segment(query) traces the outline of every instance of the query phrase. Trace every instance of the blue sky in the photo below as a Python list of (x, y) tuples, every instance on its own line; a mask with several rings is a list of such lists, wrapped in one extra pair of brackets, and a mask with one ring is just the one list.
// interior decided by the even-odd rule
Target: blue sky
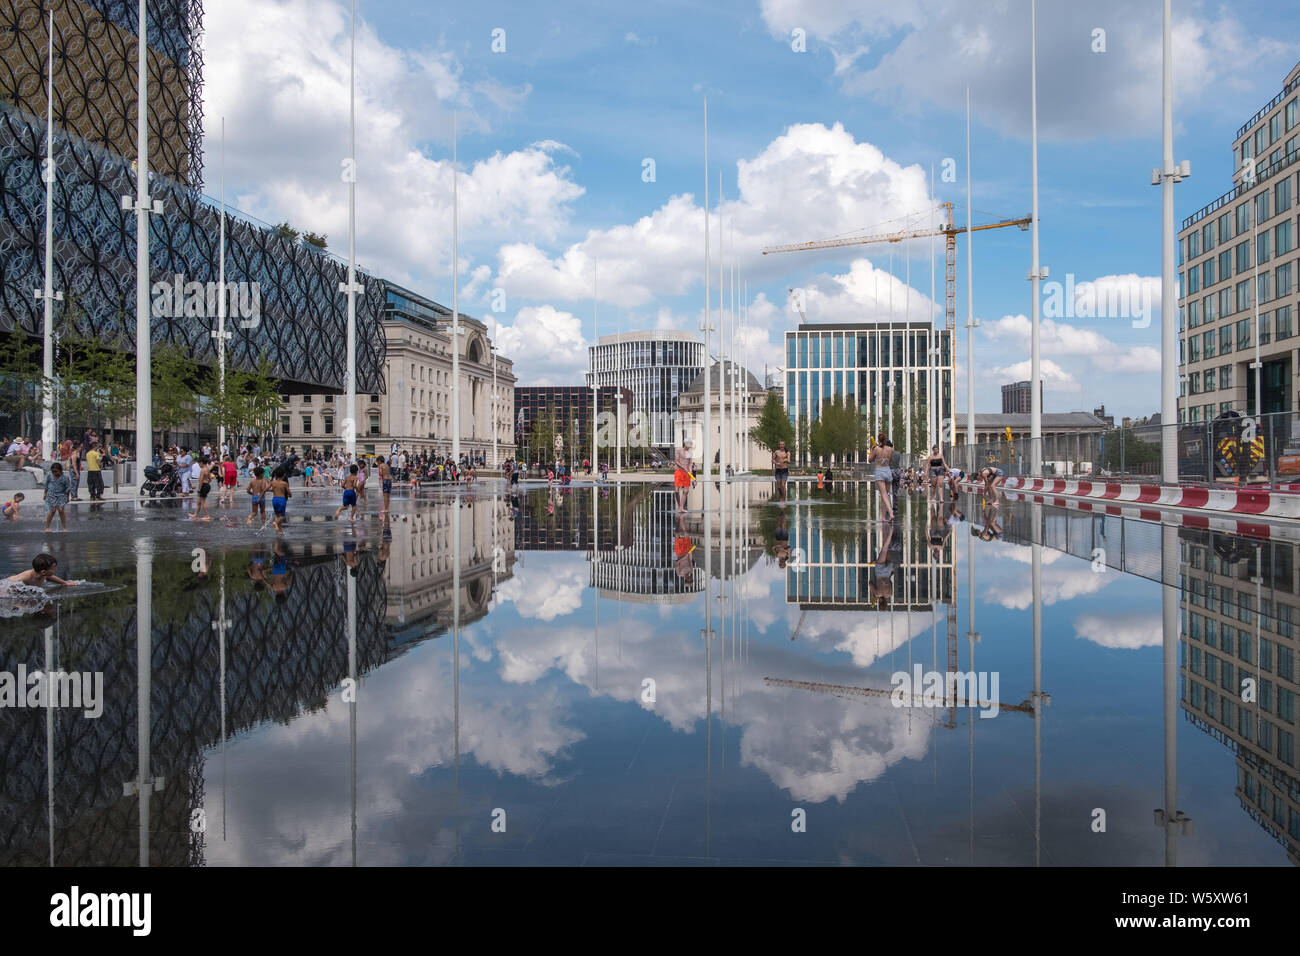
[[(750, 367), (779, 364), (781, 333), (797, 321), (785, 290), (804, 288), (810, 321), (886, 320), (889, 315), (923, 317), (930, 290), (930, 242), (762, 257), (763, 245), (929, 224), (930, 170), (955, 159), (956, 181), (933, 183), (937, 201), (953, 200), (959, 222), (965, 218), (964, 89), (972, 87), (975, 221), (1020, 217), (1029, 212), (1029, 0), (986, 3), (934, 0), (888, 5), (866, 0), (756, 0), (611, 6), (595, 3), (439, 5), (363, 0), (358, 5), (358, 257), (364, 266), (450, 303), (450, 117), (456, 109), (459, 129), (462, 309), (497, 324), (497, 338), (525, 385), (580, 381), (592, 332), (591, 273), (597, 261), (600, 328), (698, 328), (703, 300), (703, 95), (710, 97), (710, 201), (716, 213), (718, 172), (724, 176), (726, 222), (737, 240), (727, 256), (748, 279)], [(1148, 182), (1159, 157), (1160, 5), (1103, 0), (1084, 9), (1043, 1), (1038, 16), (1041, 257), (1054, 279), (1159, 287), (1159, 191)], [(333, 250), (347, 249), (347, 191), (337, 171), (347, 151), (348, 7), (340, 0), (222, 0), (205, 12), (206, 120), (211, 146), (222, 115), (227, 121), (227, 200), (256, 217), (328, 233)], [(1176, 158), (1192, 161), (1193, 177), (1176, 187), (1178, 221), (1230, 188), (1230, 137), (1275, 92), (1300, 56), (1300, 12), (1263, 4), (1212, 5), (1175, 3)], [(1094, 408), (1140, 416), (1158, 409), (1159, 314), (1143, 329), (1126, 317), (1064, 318), (1043, 327), (1046, 411)], [(1028, 375), (1029, 233), (1008, 229), (980, 234), (975, 248), (977, 411), (999, 411), (998, 384)], [(965, 319), (966, 245), (958, 247), (958, 326)], [(217, 189), (218, 153), (209, 150), (206, 191)], [(493, 289), (505, 291), (504, 311), (491, 311)], [(942, 303), (942, 245), (936, 241), (939, 298)], [(655, 160), (655, 182), (642, 181), (646, 158)], [(1094, 52), (1097, 28), (1105, 29), (1105, 52)], [(902, 288), (910, 250), (912, 293)]]

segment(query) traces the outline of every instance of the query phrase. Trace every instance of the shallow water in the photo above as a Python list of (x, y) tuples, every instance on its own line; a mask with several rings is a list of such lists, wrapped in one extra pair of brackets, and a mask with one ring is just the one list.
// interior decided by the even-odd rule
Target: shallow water
[[(1293, 864), (1300, 861), (1300, 799), (1294, 751), (1296, 547), (1011, 501), (989, 510), (972, 499), (932, 512), (923, 495), (902, 499), (896, 524), (878, 522), (866, 486), (821, 493), (800, 485), (798, 506), (776, 507), (764, 482), (715, 491), (707, 514), (699, 487), (679, 516), (669, 488), (529, 490), (516, 501), (481, 491), (395, 499), (392, 518), (334, 522), (335, 495), (293, 498), (286, 534), (246, 527), (242, 510), (195, 527), (177, 505), (103, 505), (72, 513), (68, 534), (44, 536), (36, 522), (5, 529), (2, 570), (11, 575), (47, 546), (59, 560), (58, 575), (99, 581), (109, 592), (66, 595), (41, 616), (5, 621), (0, 672), (46, 668), (102, 676), (103, 716), (90, 718), (71, 706), (0, 707), (0, 861), (8, 865), (545, 864)], [(975, 699), (889, 693), (917, 670), (984, 673)], [(1153, 825), (1153, 809), (1166, 805), (1167, 768), (1176, 772), (1177, 807), (1195, 823), (1186, 835)], [(1259, 695), (1242, 704), (1238, 679), (1254, 676)]]

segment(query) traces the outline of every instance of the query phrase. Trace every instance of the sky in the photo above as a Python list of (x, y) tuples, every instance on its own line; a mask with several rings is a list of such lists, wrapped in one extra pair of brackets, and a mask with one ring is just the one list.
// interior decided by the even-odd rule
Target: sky
[[(943, 318), (943, 242), (927, 238), (764, 256), (764, 246), (933, 228), (942, 221), (935, 204), (951, 202), (959, 226), (967, 216), (966, 90), (971, 99), (971, 217), (975, 225), (1028, 216), (1031, 208), (1030, 0), (728, 0), (609, 5), (596, 2), (433, 4), (411, 0), (356, 0), (356, 259), (365, 269), (449, 305), (452, 299), (452, 128), (457, 128), (460, 309), (485, 320), (523, 385), (580, 384), (594, 336), (641, 329), (699, 330), (704, 306), (705, 184), (711, 216), (712, 304), (716, 317), (721, 213), (726, 269), (735, 269), (747, 365), (759, 376), (783, 365), (782, 334), (800, 321), (788, 290), (798, 289), (810, 323)], [(1161, 4), (1152, 1), (1045, 2), (1037, 10), (1040, 260), (1048, 270), (1040, 331), (1046, 412), (1107, 408), (1109, 414), (1143, 416), (1159, 410), (1160, 190), (1149, 183), (1161, 155)], [(332, 251), (348, 254), (348, 205), (350, 4), (342, 0), (222, 0), (205, 5), (205, 192), (215, 196), (222, 176), (221, 121), (225, 118), (225, 199), (251, 217), (326, 234)], [(1300, 8), (1250, 2), (1225, 5), (1180, 0), (1174, 4), (1175, 159), (1191, 161), (1192, 176), (1175, 187), (1176, 223), (1231, 189), (1231, 140), (1238, 128), (1277, 93), (1300, 50)], [(976, 412), (1000, 412), (1000, 385), (1029, 377), (1031, 233), (1012, 227), (977, 233), (973, 252)], [(957, 239), (958, 411), (964, 411), (968, 244)], [(708, 168), (705, 155), (704, 98), (708, 103)]]

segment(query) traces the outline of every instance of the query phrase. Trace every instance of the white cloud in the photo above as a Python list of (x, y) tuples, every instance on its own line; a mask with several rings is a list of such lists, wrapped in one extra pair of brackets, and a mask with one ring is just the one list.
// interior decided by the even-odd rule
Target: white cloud
[[(829, 49), (845, 89), (892, 101), (906, 110), (925, 100), (953, 110), (961, 104), (968, 84), (979, 120), (1016, 135), (1029, 133), (1030, 28), (1028, 3), (969, 4), (963, 0), (914, 0), (906, 4), (882, 4), (872, 0), (760, 0), (763, 18), (774, 38), (787, 42), (792, 28), (801, 27)], [(1161, 16), (1159, 4), (1133, 4), (1125, 0), (1097, 0), (1088, 4), (1040, 4), (1037, 12), (1039, 123), (1042, 136), (1073, 140), (1142, 135), (1158, 129), (1161, 98)], [(1191, 5), (1178, 6), (1173, 24), (1175, 99), (1181, 111), (1214, 101), (1202, 94), (1221, 88), (1274, 88), (1296, 59), (1296, 42), (1248, 31), (1227, 6), (1206, 14)], [(1106, 52), (1093, 52), (1093, 28), (1106, 28)], [(867, 43), (874, 45), (874, 56), (863, 55)]]
[(1123, 649), (1135, 649), (1151, 646), (1161, 646), (1163, 639), (1163, 628), (1161, 616), (1157, 614), (1136, 615), (1132, 614), (1114, 615), (1088, 614), (1075, 619), (1076, 636), (1104, 647)]

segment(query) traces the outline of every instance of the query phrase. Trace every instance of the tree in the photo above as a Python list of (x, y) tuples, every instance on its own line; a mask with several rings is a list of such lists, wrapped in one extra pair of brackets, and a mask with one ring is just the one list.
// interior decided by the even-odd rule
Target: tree
[(530, 450), (533, 457), (544, 465), (554, 460), (557, 431), (556, 413), (554, 407), (548, 405), (531, 424), (531, 446)]
[(30, 339), (16, 323), (0, 351), (0, 391), (4, 398), (4, 405), (8, 414), (18, 419), (17, 430), (21, 432), (37, 431), (26, 423), (41, 420), (43, 405), (41, 391), (44, 379), (41, 367), (41, 346)]
[(816, 458), (839, 458), (841, 463), (853, 452), (858, 443), (858, 427), (856, 406), (842, 396), (837, 396), (822, 406), (819, 417), (810, 429), (809, 449)]
[(1161, 456), (1160, 446), (1138, 439), (1132, 429), (1120, 427), (1106, 432), (1103, 437), (1104, 447), (1104, 466), (1107, 470), (1116, 471), (1121, 470), (1121, 463), (1125, 470), (1132, 470), (1134, 466), (1147, 464), (1159, 461)]
[(323, 234), (319, 234), (309, 231), (302, 235), (303, 242), (320, 249), (327, 249), (327, 236)]
[(135, 399), (135, 379), (133, 366), (124, 360), (121, 351), (95, 339), (74, 331), (61, 337), (55, 368), (56, 376), (54, 390), (61, 418), (66, 426), (92, 425), (101, 431), (106, 421), (111, 425), (119, 418), (124, 417), (133, 410)]
[(286, 222), (279, 223), (275, 228), (274, 233), (277, 238), (291, 242), (296, 242), (300, 233)]
[(152, 410), (154, 431), (164, 439), (168, 433), (193, 420), (195, 412), (197, 386), (199, 377), (197, 365), (181, 348), (173, 343), (167, 342), (152, 349), (151, 368)]
[(797, 453), (800, 465), (806, 464), (808, 455), (810, 451), (809, 445), (810, 439), (810, 424), (806, 415), (799, 415), (795, 421)]
[(773, 391), (768, 394), (757, 424), (750, 431), (751, 438), (760, 446), (771, 451), (775, 450), (780, 442), (784, 441), (788, 449), (794, 442), (794, 428), (779, 396)]

